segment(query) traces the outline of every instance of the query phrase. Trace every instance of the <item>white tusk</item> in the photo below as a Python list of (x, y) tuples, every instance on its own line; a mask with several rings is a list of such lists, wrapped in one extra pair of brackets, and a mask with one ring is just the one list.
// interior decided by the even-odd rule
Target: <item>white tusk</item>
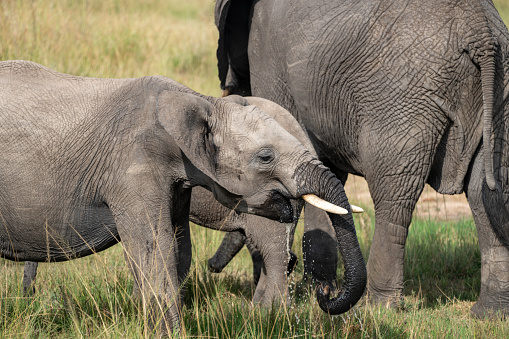
[(302, 196), (302, 200), (303, 199), (310, 204), (316, 207), (331, 213), (343, 215), (348, 214), (347, 210), (343, 208), (326, 201), (313, 194), (307, 194)]
[(351, 209), (353, 213), (362, 213), (365, 211), (362, 208), (354, 205), (350, 205)]

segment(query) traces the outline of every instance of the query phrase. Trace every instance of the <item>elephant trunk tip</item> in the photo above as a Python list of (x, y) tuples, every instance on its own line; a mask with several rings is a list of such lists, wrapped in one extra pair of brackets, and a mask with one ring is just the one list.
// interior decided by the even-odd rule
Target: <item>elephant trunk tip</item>
[(351, 309), (364, 294), (367, 280), (367, 274), (364, 274), (364, 281), (358, 281), (354, 284), (346, 284), (351, 286), (347, 288), (343, 287), (338, 296), (331, 298), (331, 290), (329, 286), (323, 287), (321, 284), (316, 291), (316, 298), (321, 309), (325, 312), (331, 315), (338, 315), (346, 312)]

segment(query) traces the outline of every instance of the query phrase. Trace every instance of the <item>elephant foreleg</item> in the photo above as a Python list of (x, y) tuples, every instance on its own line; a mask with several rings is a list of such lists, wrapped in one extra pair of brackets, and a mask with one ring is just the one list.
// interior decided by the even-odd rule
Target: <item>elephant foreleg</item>
[[(246, 232), (247, 240), (246, 244), (253, 258), (256, 252), (261, 258), (262, 265), (258, 281), (253, 299), (253, 303), (268, 307), (274, 304), (289, 302), (288, 289), (288, 271), (292, 256), (290, 251), (293, 241), (293, 234), (295, 229), (296, 223), (292, 224), (283, 225), (278, 222), (251, 215), (246, 218), (247, 223)], [(271, 232), (263, 232), (269, 228)], [(252, 225), (260, 226), (258, 228)]]
[(367, 177), (368, 184), (373, 198), (375, 210), (375, 229), (367, 265), (368, 273), (368, 300), (377, 304), (387, 307), (397, 307), (401, 302), (403, 297), (404, 277), (404, 262), (405, 246), (413, 211), (425, 184), (425, 176), (418, 176), (408, 173), (397, 177), (392, 176), (373, 179)]
[(367, 266), (368, 270), (368, 297), (371, 302), (389, 307), (394, 307), (398, 305), (403, 296), (403, 284), (404, 280), (403, 276), (404, 254), (405, 245), (408, 233), (408, 226), (395, 224), (389, 221), (377, 216), (375, 229), (368, 262)]
[[(133, 275), (136, 286), (133, 291), (139, 291), (139, 297), (146, 312), (145, 316), (152, 328), (160, 329), (165, 333), (169, 333), (180, 328), (179, 310), (180, 290), (177, 271), (178, 267), (177, 240), (174, 234), (161, 234), (155, 229), (147, 228), (143, 236), (131, 237), (122, 232), (121, 236), (125, 254), (129, 259), (127, 263)], [(116, 223), (119, 227), (119, 231), (124, 228), (125, 223), (121, 221)], [(141, 225), (131, 224), (128, 227), (136, 227)], [(157, 328), (155, 324), (161, 324)]]
[[(133, 286), (131, 297), (134, 302), (141, 302), (141, 293), (136, 277), (134, 277)], [(125, 251), (124, 252), (124, 259), (127, 265), (131, 270), (131, 272), (134, 272), (132, 267), (134, 267), (135, 263), (132, 259), (130, 255)]]
[(260, 278), (264, 269), (264, 261), (263, 257), (260, 252), (252, 242), (246, 239), (246, 246), (248, 249), (250, 253), (253, 265), (253, 277), (254, 285), (257, 286), (260, 280)]
[[(248, 240), (246, 244), (251, 256), (253, 264), (253, 275), (254, 285), (258, 285), (260, 278), (262, 274), (262, 270), (264, 269), (264, 259), (262, 255), (258, 249), (253, 245), (252, 246)], [(287, 265), (286, 274), (287, 278), (293, 271), (298, 261), (297, 255), (290, 250), (290, 259)], [(268, 260), (272, 260), (270, 257)]]
[(34, 285), (37, 273), (38, 263), (36, 262), (27, 261), (24, 266), (23, 281), (22, 280), (23, 290), (23, 294), (24, 296), (28, 296), (35, 293), (35, 289)]
[[(238, 231), (231, 232), (227, 232), (224, 237), (219, 247), (213, 257), (208, 260), (209, 270), (214, 273), (220, 273), (243, 247), (245, 243), (246, 237), (242, 232)], [(253, 257), (253, 265), (255, 259)]]
[[(363, 156), (371, 161), (371, 166), (365, 175), (373, 201), (375, 210), (375, 229), (367, 265), (368, 273), (368, 300), (387, 307), (399, 306), (403, 298), (404, 276), (404, 262), (405, 246), (414, 208), (424, 188), (431, 169), (433, 154), (432, 150), (436, 148), (439, 141), (440, 130), (428, 130), (429, 125), (399, 122), (393, 131), (404, 131), (411, 134), (411, 141), (398, 143), (395, 140), (407, 140), (407, 135), (388, 134), (376, 126), (366, 128), (364, 132), (371, 137), (363, 139), (362, 148)], [(388, 142), (378, 142), (385, 139)], [(379, 141), (373, 144), (372, 140)]]
[[(136, 286), (139, 291), (143, 311), (150, 327), (154, 328), (158, 335), (170, 334), (175, 331), (179, 331), (180, 326), (181, 285), (189, 268), (190, 256), (190, 248), (184, 249), (190, 243), (187, 217), (181, 217), (189, 213), (190, 190), (179, 192), (178, 188), (172, 191), (174, 200), (168, 200), (168, 194), (146, 179), (137, 189), (141, 192), (133, 196), (129, 196), (123, 200), (109, 203), (112, 210), (125, 253), (128, 265), (133, 274)], [(180, 254), (181, 250), (188, 253)]]
[[(179, 245), (178, 274), (179, 284), (181, 285), (180, 294), (180, 298), (183, 299), (186, 291), (185, 280), (188, 274), (191, 263), (192, 246), (190, 236), (190, 231), (188, 221), (186, 226), (186, 219), (182, 220), (184, 221), (177, 223), (182, 226), (178, 228), (177, 232), (177, 236), (179, 239)], [(135, 301), (141, 301), (141, 292), (138, 284), (135, 280), (133, 283), (132, 298)], [(130, 255), (128, 255), (124, 250), (124, 257), (129, 267), (134, 264)]]

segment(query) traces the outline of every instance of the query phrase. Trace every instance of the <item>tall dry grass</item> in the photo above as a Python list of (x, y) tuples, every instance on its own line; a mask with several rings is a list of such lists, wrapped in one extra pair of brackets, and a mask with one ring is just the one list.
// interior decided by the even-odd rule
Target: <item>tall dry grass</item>
[[(254, 289), (251, 276), (252, 267), (248, 253), (243, 250), (220, 276), (208, 273), (206, 263), (219, 244), (223, 234), (192, 226), (193, 258), (183, 316), (183, 337), (216, 338), (311, 338), (315, 337), (396, 338), (448, 337), (453, 338), (509, 338), (509, 324), (502, 320), (480, 321), (469, 317), (469, 309), (477, 298), (480, 281), (480, 263), (475, 228), (471, 220), (452, 223), (419, 219), (412, 224), (406, 254), (405, 281), (405, 310), (396, 311), (360, 306), (341, 316), (329, 317), (318, 308), (312, 290), (301, 282), (303, 269), (301, 261), (290, 279), (292, 301), (290, 305), (263, 310), (250, 305)], [(166, 75), (202, 93), (219, 95), (215, 53), (217, 34), (213, 22), (213, 0), (90, 0), (86, 1), (58, 0), (1, 0), (0, 5), (0, 59), (24, 59), (37, 62), (64, 73), (98, 77), (134, 77), (156, 74)], [(34, 297), (27, 298), (22, 295), (22, 264), (0, 259), (0, 338), (138, 338), (150, 336), (142, 310), (130, 298), (133, 280), (124, 262), (121, 247), (117, 245), (104, 252), (84, 258), (63, 263), (41, 264)], [(363, 252), (367, 257), (374, 223), (373, 211), (369, 210), (355, 219)], [(495, 0), (506, 23), (509, 19), (509, 3), (505, 0)], [(299, 225), (293, 250), (302, 258), (300, 239), (303, 228)]]
[(56, 0), (20, 1), (2, 0), (0, 4), (0, 60), (23, 59), (37, 62), (60, 72), (83, 76), (102, 77), (136, 77), (158, 74), (168, 76), (204, 94), (219, 95), (215, 55), (215, 47), (217, 43), (217, 33), (213, 21), (213, 1), (196, 0), (178, 1), (148, 0), (104, 1), (92, 0), (86, 1)]

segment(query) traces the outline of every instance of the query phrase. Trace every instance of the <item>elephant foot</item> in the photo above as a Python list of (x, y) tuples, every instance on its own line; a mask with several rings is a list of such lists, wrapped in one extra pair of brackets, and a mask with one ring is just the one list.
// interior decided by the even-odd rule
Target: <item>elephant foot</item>
[(243, 248), (246, 241), (246, 237), (243, 232), (237, 231), (232, 232), (227, 232), (220, 246), (217, 250), (213, 257), (208, 260), (208, 267), (210, 272), (215, 273), (221, 273), (222, 271), (241, 249)]
[(209, 272), (214, 273), (221, 273), (224, 267), (222, 265), (218, 265), (217, 262), (211, 259), (209, 259), (208, 262), (208, 266)]
[(480, 319), (506, 319), (509, 315), (509, 304), (494, 303), (484, 302), (480, 299), (474, 305), (471, 309), (471, 314), (473, 318)]
[(498, 245), (489, 247), (487, 246), (482, 247), (482, 239), (486, 237), (486, 232), (482, 230), (478, 231), (481, 247), (481, 288), (478, 300), (471, 309), (471, 315), (476, 318), (487, 318), (489, 319), (504, 318), (509, 315), (509, 254), (507, 247)]
[(383, 290), (374, 288), (368, 287), (365, 298), (365, 303), (371, 305), (381, 307), (388, 309), (400, 309), (404, 306), (404, 302), (402, 290), (388, 289)]
[(370, 304), (390, 309), (399, 309), (403, 307), (403, 298), (404, 278), (403, 274), (404, 256), (404, 248), (408, 231), (408, 227), (382, 220), (378, 220), (376, 225), (367, 265), (368, 270), (367, 299)]
[(471, 316), (478, 319), (498, 319), (507, 318), (509, 315), (509, 292), (507, 289), (507, 284), (498, 285), (493, 281), (488, 282), (490, 283), (481, 286), (481, 292), (478, 300), (471, 309)]

